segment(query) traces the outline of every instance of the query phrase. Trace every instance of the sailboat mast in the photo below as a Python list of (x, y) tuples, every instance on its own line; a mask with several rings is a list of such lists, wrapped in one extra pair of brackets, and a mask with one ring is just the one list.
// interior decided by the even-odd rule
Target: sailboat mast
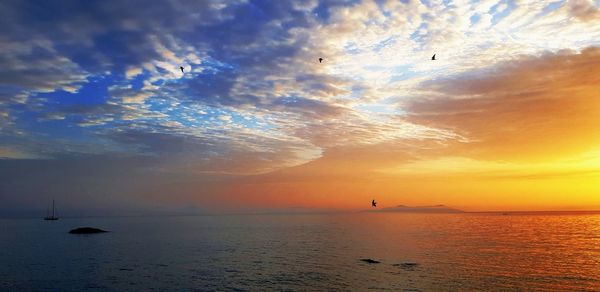
[(55, 215), (55, 202), (53, 198), (52, 212), (52, 216), (54, 219)]

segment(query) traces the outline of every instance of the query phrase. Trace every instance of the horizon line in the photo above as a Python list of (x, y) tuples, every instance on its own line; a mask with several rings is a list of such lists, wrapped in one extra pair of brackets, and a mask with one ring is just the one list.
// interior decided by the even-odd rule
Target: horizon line
[[(287, 209), (283, 209), (267, 211), (253, 211), (231, 212), (208, 212), (204, 213), (200, 212), (188, 213), (183, 212), (179, 213), (175, 212), (151, 213), (125, 214), (118, 214), (69, 216), (60, 216), (61, 219), (96, 218), (111, 218), (144, 217), (177, 217), (210, 216), (233, 216), (256, 215), (308, 215), (331, 214), (369, 213), (378, 213), (381, 209), (376, 210), (364, 209), (357, 210), (343, 209), (332, 209), (326, 210), (315, 208), (305, 208), (306, 211), (294, 212)], [(387, 214), (455, 214), (500, 214), (504, 213), (519, 214), (550, 214), (555, 213), (570, 214), (600, 214), (600, 209), (578, 210), (492, 210), (466, 211), (455, 209), (458, 212), (421, 212), (399, 211), (380, 212)], [(15, 215), (13, 216), (9, 215), (7, 216), (0, 214), (0, 219), (38, 219), (44, 216), (33, 216), (29, 214), (23, 216)]]

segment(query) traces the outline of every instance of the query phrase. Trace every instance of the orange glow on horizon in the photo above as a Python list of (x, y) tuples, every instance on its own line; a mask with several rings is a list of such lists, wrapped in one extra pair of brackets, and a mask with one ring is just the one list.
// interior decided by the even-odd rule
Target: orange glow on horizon
[(505, 71), (492, 76), (471, 80), (456, 80), (442, 81), (437, 89), (444, 97), (428, 100), (418, 100), (409, 105), (407, 119), (435, 128), (448, 129), (463, 136), (464, 140), (405, 140), (353, 147), (330, 148), (318, 159), (306, 164), (236, 181), (222, 192), (227, 201), (239, 205), (261, 207), (298, 207), (352, 209), (367, 209), (372, 198), (378, 199), (380, 206), (443, 204), (468, 210), (567, 210), (600, 209), (600, 89), (596, 64), (600, 61), (600, 49), (589, 49), (580, 54), (555, 55), (506, 65)]

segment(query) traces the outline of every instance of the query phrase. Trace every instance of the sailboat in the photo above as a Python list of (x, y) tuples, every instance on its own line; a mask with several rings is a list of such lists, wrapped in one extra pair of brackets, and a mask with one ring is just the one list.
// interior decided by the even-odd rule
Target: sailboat
[(45, 220), (56, 220), (60, 219), (55, 215), (55, 202), (53, 199), (52, 208), (52, 215), (47, 214), (46, 218), (45, 216), (44, 219)]

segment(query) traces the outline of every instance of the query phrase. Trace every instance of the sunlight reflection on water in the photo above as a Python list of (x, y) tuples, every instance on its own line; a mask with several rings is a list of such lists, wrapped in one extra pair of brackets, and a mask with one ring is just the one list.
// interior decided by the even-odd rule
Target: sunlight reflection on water
[[(392, 214), (359, 213), (319, 215), (265, 215), (62, 219), (53, 223), (40, 220), (0, 220), (0, 290), (29, 291), (46, 291), (199, 290), (347, 290), (382, 289), (427, 291), (434, 290), (599, 290), (600, 284), (600, 215), (517, 215), (503, 216), (496, 214)], [(87, 225), (108, 229), (110, 233), (87, 236), (67, 235), (69, 228)], [(359, 260), (365, 258), (380, 260), (381, 264), (369, 264)]]

